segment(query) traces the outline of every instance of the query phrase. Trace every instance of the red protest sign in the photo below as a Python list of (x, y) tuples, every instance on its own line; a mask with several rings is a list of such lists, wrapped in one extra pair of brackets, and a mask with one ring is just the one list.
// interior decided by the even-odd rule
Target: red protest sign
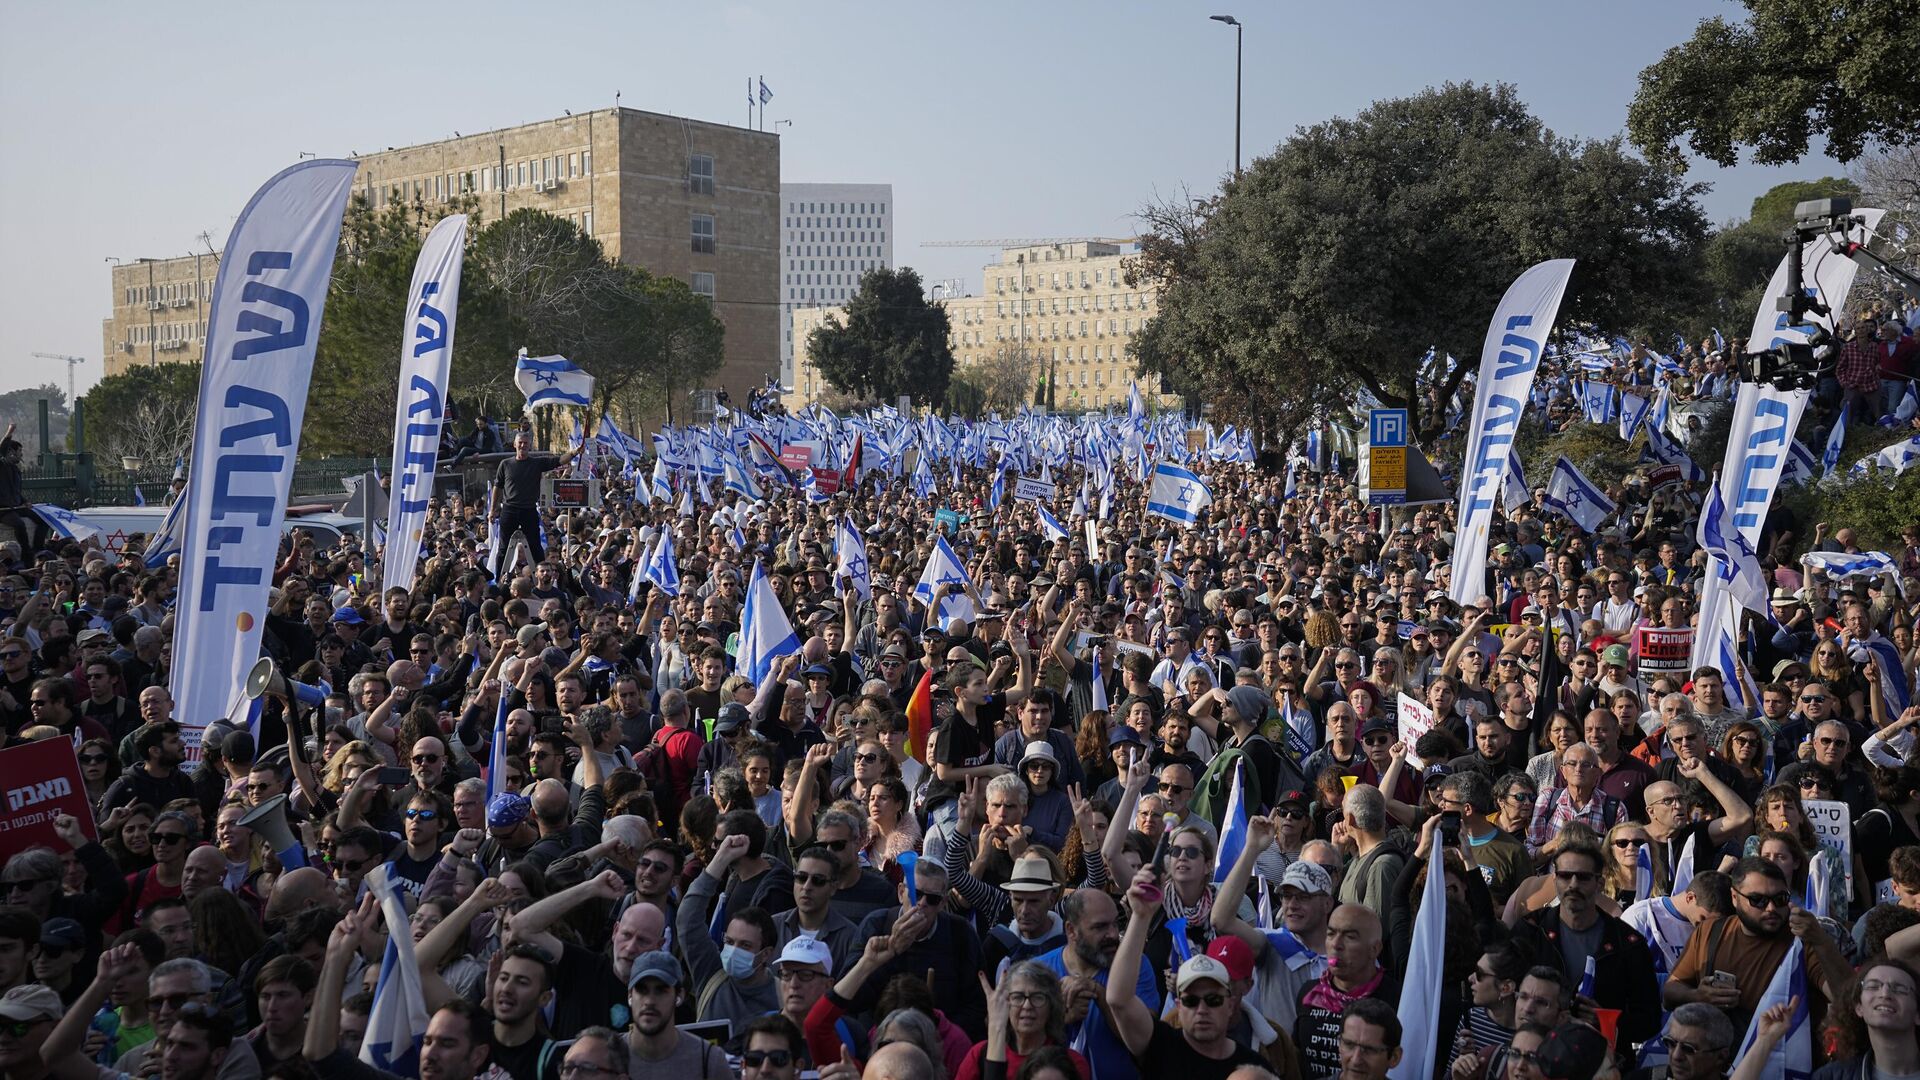
[(1634, 631), (1636, 651), (1639, 659), (1638, 672), (1641, 678), (1650, 680), (1664, 674), (1676, 674), (1684, 678), (1688, 670), (1694, 631), (1690, 628), (1669, 628), (1641, 626)]
[(811, 470), (818, 490), (824, 494), (832, 495), (838, 492), (843, 478), (842, 473), (838, 470), (814, 466)]
[(0, 818), (0, 861), (32, 846), (46, 846), (58, 851), (67, 850), (53, 829), (53, 820), (60, 812), (74, 816), (90, 838), (97, 838), (97, 829), (73, 743), (67, 738), (50, 738), (0, 750), (0, 778), (4, 778), (4, 816)]
[(806, 469), (810, 466), (812, 454), (811, 448), (798, 445), (789, 445), (782, 448), (779, 458), (782, 464), (791, 471), (797, 472)]

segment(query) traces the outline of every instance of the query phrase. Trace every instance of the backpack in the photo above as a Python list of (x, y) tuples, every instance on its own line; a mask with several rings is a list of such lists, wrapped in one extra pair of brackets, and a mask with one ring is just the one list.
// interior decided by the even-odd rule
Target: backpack
[(1245, 805), (1250, 814), (1265, 804), (1265, 794), (1261, 790), (1261, 778), (1243, 749), (1238, 747), (1221, 747), (1197, 781), (1190, 807), (1192, 812), (1219, 827), (1226, 811), (1230, 797), (1236, 765), (1244, 764), (1243, 775)]
[(648, 789), (654, 796), (656, 808), (664, 819), (672, 821), (667, 812), (670, 806), (677, 818), (679, 781), (674, 775), (675, 770), (668, 749), (668, 743), (677, 735), (693, 736), (691, 729), (662, 726), (655, 734), (652, 740), (634, 758), (634, 768), (647, 782)]

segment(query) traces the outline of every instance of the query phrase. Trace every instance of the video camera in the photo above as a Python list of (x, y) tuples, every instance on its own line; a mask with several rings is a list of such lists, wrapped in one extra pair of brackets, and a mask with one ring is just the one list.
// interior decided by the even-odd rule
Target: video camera
[[(1808, 322), (1809, 315), (1830, 316), (1830, 308), (1808, 293), (1804, 281), (1806, 244), (1827, 236), (1831, 250), (1864, 266), (1875, 267), (1886, 273), (1905, 291), (1920, 300), (1920, 278), (1893, 265), (1867, 248), (1865, 218), (1854, 214), (1850, 198), (1838, 197), (1801, 202), (1795, 206), (1795, 223), (1783, 238), (1790, 251), (1785, 295), (1777, 299), (1777, 309), (1787, 316), (1781, 326), (1797, 328), (1806, 334), (1805, 341), (1777, 340), (1771, 347), (1737, 358), (1737, 376), (1744, 382), (1772, 385), (1784, 390), (1812, 390), (1821, 374), (1832, 369), (1833, 339), (1828, 329)], [(1858, 228), (1860, 240), (1851, 234)]]

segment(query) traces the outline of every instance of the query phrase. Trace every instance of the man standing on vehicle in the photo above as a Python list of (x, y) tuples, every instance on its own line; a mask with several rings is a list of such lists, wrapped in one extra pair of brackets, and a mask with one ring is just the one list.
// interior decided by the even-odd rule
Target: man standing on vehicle
[(516, 529), (522, 533), (529, 548), (531, 563), (536, 564), (544, 561), (545, 553), (540, 534), (538, 503), (542, 474), (566, 465), (579, 453), (580, 447), (572, 447), (563, 455), (532, 453), (532, 435), (524, 430), (516, 433), (513, 440), (514, 457), (500, 461), (495, 478), (497, 493), (496, 504), (499, 508), (501, 543), (510, 545)]

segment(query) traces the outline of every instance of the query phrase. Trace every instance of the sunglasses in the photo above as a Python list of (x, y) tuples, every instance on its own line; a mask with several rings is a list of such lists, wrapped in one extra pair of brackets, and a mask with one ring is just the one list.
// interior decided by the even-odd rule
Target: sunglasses
[(1304, 820), (1308, 817), (1304, 809), (1296, 808), (1284, 808), (1276, 811), (1277, 816), (1285, 819), (1296, 820)]
[(188, 836), (182, 832), (166, 832), (154, 831), (149, 833), (149, 841), (154, 844), (169, 844), (177, 842), (185, 842)]
[(809, 874), (796, 871), (793, 875), (795, 885), (803, 884), (815, 888), (825, 887), (835, 881), (832, 876), (824, 874)]
[(846, 851), (850, 845), (851, 840), (843, 838), (838, 840), (828, 841), (820, 841), (819, 846), (823, 847), (832, 852), (838, 853)]
[(349, 874), (361, 873), (375, 861), (371, 856), (356, 860), (335, 860), (334, 867)]
[(1160, 782), (1158, 785), (1158, 790), (1163, 793), (1170, 794), (1179, 794), (1192, 790), (1192, 787), (1169, 782)]
[(644, 870), (648, 872), (660, 874), (670, 874), (674, 872), (673, 864), (660, 860), (643, 859), (636, 862), (636, 871)]
[(410, 820), (431, 821), (437, 819), (437, 809), (408, 808), (405, 812), (405, 817)]
[(862, 764), (869, 764), (874, 763), (880, 760), (880, 754), (868, 752), (866, 753), (856, 753), (854, 756), (854, 762)]
[(1569, 884), (1589, 882), (1597, 880), (1600, 876), (1597, 872), (1566, 870), (1556, 870), (1553, 874), (1558, 881)]
[(744, 1052), (741, 1056), (742, 1063), (747, 1067), (757, 1069), (769, 1064), (776, 1069), (788, 1067), (794, 1058), (789, 1050), (771, 1050), (767, 1051), (753, 1050)]
[(109, 761), (109, 755), (95, 753), (97, 754), (83, 754), (78, 756), (79, 763), (83, 765), (103, 764)]
[(1176, 859), (1199, 860), (1204, 857), (1204, 849), (1197, 845), (1189, 845), (1173, 844), (1168, 846), (1167, 850), (1170, 857)]
[(1781, 908), (1789, 908), (1791, 901), (1791, 894), (1787, 892), (1765, 893), (1748, 893), (1735, 890), (1735, 894), (1741, 897), (1754, 907), (1764, 909), (1776, 907)]
[(1378, 735), (1374, 736), (1369, 736), (1363, 740), (1365, 745), (1370, 746), (1379, 747), (1390, 746), (1393, 741), (1393, 737), (1389, 735)]
[(440, 762), (442, 759), (441, 755), (435, 754), (418, 754), (411, 757), (412, 764), (419, 765), (434, 764)]
[(1691, 1056), (1718, 1053), (1728, 1048), (1726, 1047), (1708, 1047), (1667, 1036), (1661, 1036), (1659, 1041), (1667, 1050), (1670, 1056), (1676, 1056), (1682, 1054)]
[(1179, 999), (1181, 1004), (1185, 1007), (1191, 1009), (1199, 1008), (1203, 1005), (1209, 1008), (1218, 1008), (1224, 1005), (1227, 999), (1225, 994), (1219, 993), (1210, 993), (1206, 994), (1184, 994)]

